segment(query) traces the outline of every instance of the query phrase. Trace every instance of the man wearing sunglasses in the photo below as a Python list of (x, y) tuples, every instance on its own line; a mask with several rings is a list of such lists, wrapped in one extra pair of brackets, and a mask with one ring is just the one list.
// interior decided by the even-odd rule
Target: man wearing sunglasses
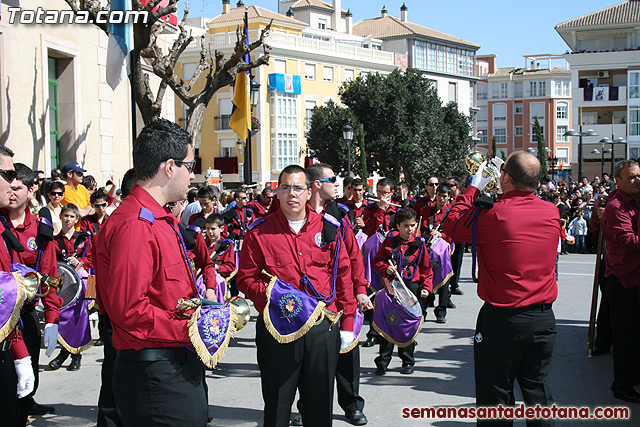
[(136, 175), (136, 183), (121, 204), (101, 227), (96, 239), (94, 257), (97, 285), (97, 297), (100, 307), (105, 310), (113, 326), (113, 345), (117, 351), (113, 374), (113, 393), (122, 424), (129, 426), (173, 425), (203, 426), (207, 424), (207, 398), (205, 388), (204, 367), (191, 347), (187, 323), (189, 317), (176, 316), (175, 309), (178, 300), (198, 297), (194, 278), (176, 217), (164, 207), (169, 203), (186, 199), (190, 183), (195, 177), (193, 173), (194, 155), (192, 137), (176, 124), (161, 118), (146, 125), (136, 139), (133, 148), (133, 163)]
[[(2, 422), (11, 426), (16, 425), (18, 397), (23, 397), (29, 394), (33, 389), (35, 380), (31, 358), (23, 340), (21, 331), (16, 329), (0, 342), (0, 414), (2, 414)], [(6, 208), (9, 204), (12, 193), (11, 184), (16, 176), (12, 159), (14, 152), (0, 144), (0, 208)], [(10, 273), (11, 259), (7, 246), (3, 245), (0, 249), (0, 269), (6, 273)], [(5, 239), (10, 231), (5, 228), (2, 222), (0, 222), (0, 233)]]
[(90, 203), (94, 210), (94, 214), (89, 215), (82, 218), (80, 228), (81, 231), (87, 231), (91, 233), (94, 240), (101, 226), (108, 217), (107, 213), (107, 195), (101, 190), (99, 189), (90, 195)]
[[(12, 250), (12, 261), (24, 265), (50, 277), (58, 277), (55, 243), (53, 239), (53, 227), (38, 219), (28, 207), (28, 202), (34, 197), (34, 193), (36, 176), (32, 170), (24, 164), (15, 163), (16, 176), (11, 185), (12, 193), (8, 206), (0, 211), (0, 215), (4, 216), (8, 222), (4, 226), (9, 228), (25, 249), (21, 252)], [(39, 320), (35, 308), (38, 303), (33, 301), (24, 305), (20, 316), (23, 324), (22, 333), (33, 364), (35, 379), (34, 391), (18, 401), (18, 422), (26, 425), (27, 415), (43, 415), (54, 411), (53, 407), (46, 407), (38, 404), (34, 401), (33, 397), (38, 387), (38, 372), (41, 338)], [(42, 298), (45, 318), (44, 341), (47, 347), (46, 356), (51, 357), (57, 344), (58, 334), (59, 312), (63, 301), (57, 294), (53, 287), (47, 296)], [(43, 232), (45, 227), (50, 227), (50, 237), (45, 237)]]
[[(90, 194), (86, 187), (82, 183), (85, 171), (77, 162), (67, 162), (62, 168), (62, 173), (66, 181), (64, 199), (60, 202), (63, 206), (69, 203), (76, 205), (80, 211), (80, 216), (83, 217), (94, 213), (90, 200)], [(77, 230), (79, 230), (80, 224), (78, 224)]]
[(436, 190), (439, 184), (439, 179), (435, 176), (431, 176), (427, 178), (427, 182), (425, 186), (426, 192), (426, 196), (421, 198), (417, 199), (413, 207), (419, 217), (421, 212), (424, 207), (431, 207), (435, 206), (436, 202)]
[(268, 187), (263, 189), (261, 194), (259, 200), (255, 200), (248, 203), (248, 207), (252, 210), (254, 215), (256, 219), (263, 216), (267, 215), (273, 198), (273, 190)]

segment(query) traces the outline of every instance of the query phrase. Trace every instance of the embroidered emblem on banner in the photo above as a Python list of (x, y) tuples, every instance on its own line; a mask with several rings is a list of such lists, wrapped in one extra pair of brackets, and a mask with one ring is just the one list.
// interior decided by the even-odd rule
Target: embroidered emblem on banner
[(323, 248), (326, 244), (326, 242), (322, 233), (321, 232), (317, 232), (314, 238), (315, 242), (318, 247)]
[(37, 249), (37, 245), (35, 237), (30, 237), (27, 241), (27, 249), (30, 249), (28, 250), (33, 251)]
[(391, 325), (394, 325), (398, 323), (400, 319), (400, 318), (396, 312), (394, 311), (389, 311), (386, 316), (386, 322)]
[(475, 335), (474, 339), (476, 343), (481, 343), (483, 339), (483, 338), (482, 334), (479, 332)]
[(302, 303), (301, 299), (297, 296), (291, 293), (287, 293), (282, 296), (278, 302), (278, 305), (282, 314), (285, 319), (290, 320), (298, 315), (302, 308)]
[(204, 324), (203, 333), (211, 345), (207, 347), (208, 349), (214, 346), (219, 347), (221, 342), (223, 341), (225, 337), (223, 332), (225, 332), (222, 326), (226, 321), (226, 317), (223, 312), (220, 311), (216, 312), (210, 311), (204, 315), (202, 320)]
[(435, 259), (437, 260), (431, 260), (431, 263), (432, 269), (437, 269), (438, 271), (441, 267), (441, 263), (439, 259)]

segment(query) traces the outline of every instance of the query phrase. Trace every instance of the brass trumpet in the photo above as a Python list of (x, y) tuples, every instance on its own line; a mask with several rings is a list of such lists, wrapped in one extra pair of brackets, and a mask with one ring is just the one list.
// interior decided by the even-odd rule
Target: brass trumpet
[[(52, 287), (59, 290), (63, 283), (63, 278), (51, 278), (46, 275), (33, 272), (27, 272), (24, 276), (19, 272), (12, 272), (18, 283), (22, 284), (27, 296), (27, 301), (31, 301), (36, 297), (45, 298), (50, 292)], [(42, 293), (37, 293), (40, 287), (46, 287), (46, 291)]]
[[(499, 184), (499, 179), (500, 173), (496, 166), (489, 162), (486, 163), (483, 173), (484, 178), (491, 178), (491, 181), (485, 186), (484, 191), (489, 192), (496, 190)], [(480, 165), (487, 160), (484, 154), (476, 151), (468, 154), (465, 159), (465, 167), (469, 174), (474, 175), (477, 171)]]
[[(236, 331), (243, 329), (250, 320), (250, 308), (247, 302), (242, 298), (237, 296), (229, 298), (225, 301), (224, 305), (229, 304), (234, 306), (236, 310), (236, 315), (233, 320)], [(187, 299), (181, 298), (176, 305), (175, 312), (180, 315), (184, 316), (184, 312), (188, 310), (194, 310), (203, 305), (219, 304), (200, 298), (195, 298)]]
[(331, 330), (338, 325), (340, 319), (343, 313), (342, 310), (336, 313), (331, 311), (326, 308), (324, 308), (314, 325), (318, 325), (326, 318), (330, 321), (330, 325), (329, 330)]

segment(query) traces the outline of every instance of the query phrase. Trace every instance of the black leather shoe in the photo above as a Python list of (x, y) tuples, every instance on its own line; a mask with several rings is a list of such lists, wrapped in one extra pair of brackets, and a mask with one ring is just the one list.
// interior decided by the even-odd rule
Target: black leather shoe
[(438, 315), (436, 318), (436, 323), (442, 324), (446, 323), (446, 318), (442, 315)]
[(355, 411), (351, 413), (346, 413), (345, 416), (346, 417), (348, 422), (353, 425), (366, 425), (368, 421), (366, 417), (361, 410), (357, 410)]
[(71, 362), (67, 368), (68, 371), (77, 371), (80, 369), (82, 356), (80, 355), (72, 355), (71, 358)]
[(301, 415), (297, 415), (290, 421), (289, 425), (292, 426), (303, 426), (302, 419)]
[(464, 294), (463, 291), (461, 291), (459, 287), (457, 287), (452, 289), (451, 290), (451, 294), (454, 295), (462, 295)]
[(640, 403), (640, 393), (636, 392), (632, 387), (622, 390), (613, 390), (614, 397), (625, 401), (631, 403)]
[(361, 345), (364, 347), (371, 347), (377, 344), (378, 342), (377, 338), (372, 336), (370, 337), (368, 337), (366, 341)]
[(375, 375), (380, 376), (382, 376), (386, 374), (386, 368), (381, 367), (377, 367), (375, 373)]
[(104, 343), (101, 339), (97, 339), (93, 341), (93, 346), (99, 347), (97, 346), (103, 346), (104, 344)]
[(49, 362), (48, 365), (51, 370), (55, 370), (59, 369), (66, 360), (68, 355), (64, 355), (60, 354), (59, 355)]
[(34, 403), (34, 404), (31, 408), (28, 413), (29, 415), (40, 416), (56, 412), (54, 407), (41, 405), (37, 403)]
[(591, 356), (597, 356), (609, 353), (610, 352), (610, 348), (604, 347), (594, 347), (591, 354), (593, 355)]
[(400, 372), (402, 374), (406, 375), (410, 375), (414, 373), (414, 369), (413, 366), (403, 366)]
[(450, 300), (447, 304), (447, 308), (450, 309), (455, 309), (456, 307), (456, 305)]

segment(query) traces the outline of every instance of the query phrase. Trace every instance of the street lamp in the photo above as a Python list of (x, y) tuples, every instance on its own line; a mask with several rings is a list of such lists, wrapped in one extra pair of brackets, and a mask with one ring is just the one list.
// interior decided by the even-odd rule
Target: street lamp
[(583, 145), (582, 138), (588, 136), (599, 136), (594, 130), (590, 129), (586, 131), (582, 132), (582, 124), (580, 124), (579, 131), (577, 131), (570, 129), (563, 135), (572, 137), (575, 136), (579, 136), (578, 154), (579, 160), (578, 180), (582, 179), (583, 173)]
[(348, 122), (343, 128), (343, 138), (346, 140), (348, 149), (348, 171), (347, 176), (350, 176), (351, 172), (350, 151), (350, 146), (351, 142), (353, 139), (353, 129)]
[(549, 168), (550, 168), (552, 176), (552, 180), (556, 181), (555, 180), (555, 170), (557, 166), (558, 162), (558, 158), (556, 157), (551, 157), (550, 154), (548, 158), (547, 156), (547, 163)]
[[(626, 144), (627, 141), (622, 137), (618, 137), (611, 141), (611, 176), (612, 178), (614, 174), (614, 170), (615, 164), (614, 166), (615, 160), (615, 144), (618, 143), (622, 143)], [(625, 153), (624, 158), (626, 158), (626, 150), (625, 148)], [(614, 137), (613, 133), (612, 135), (612, 139)]]
[[(251, 160), (252, 152), (251, 141), (252, 133), (249, 128), (249, 133), (246, 141), (244, 153), (244, 181), (246, 185), (250, 185), (252, 182), (252, 169)], [(259, 104), (260, 85), (261, 84), (251, 79), (251, 88), (250, 95), (251, 111), (252, 115), (255, 108)]]

